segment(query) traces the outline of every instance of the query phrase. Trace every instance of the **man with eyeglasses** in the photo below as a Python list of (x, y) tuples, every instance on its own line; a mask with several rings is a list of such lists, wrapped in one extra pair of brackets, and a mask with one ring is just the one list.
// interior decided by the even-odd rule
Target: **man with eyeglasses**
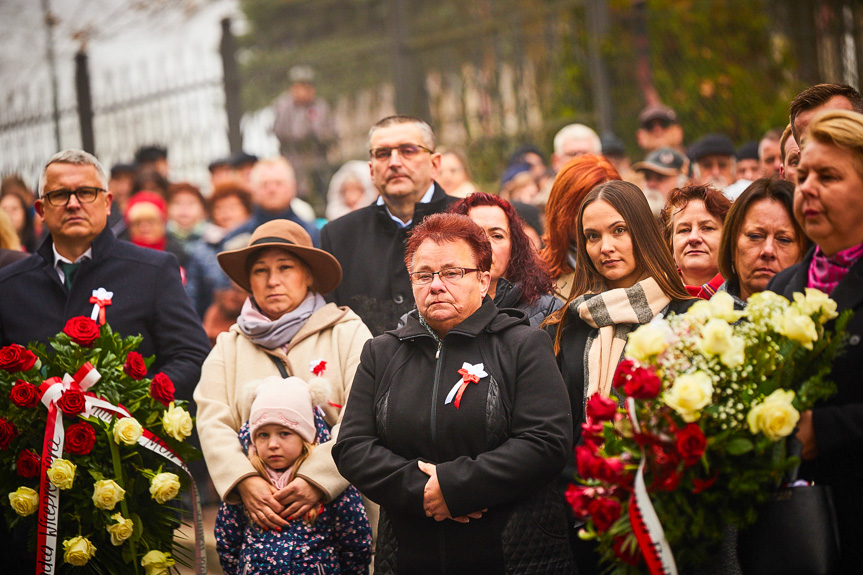
[(321, 247), (336, 257), (343, 269), (343, 282), (326, 298), (340, 305), (348, 306), (360, 316), (375, 336), (397, 327), (399, 318), (414, 307), (411, 285), (404, 264), (405, 241), (410, 231), (428, 215), (442, 212), (457, 199), (449, 197), (435, 181), (440, 169), (441, 157), (435, 150), (435, 134), (426, 122), (412, 116), (390, 116), (376, 123), (369, 132), (369, 164), (372, 180), (380, 194), (376, 203), (350, 213), (327, 224), (321, 232)]
[(139, 247), (117, 239), (107, 224), (113, 197), (107, 190), (107, 175), (95, 156), (79, 150), (65, 150), (52, 157), (42, 172), (35, 208), (50, 233), (35, 254), (0, 271), (0, 346), (16, 343), (25, 345), (34, 340), (45, 343), (63, 329), (68, 319), (78, 316), (90, 317), (94, 307), (90, 296), (101, 287), (111, 293), (110, 304), (105, 306), (105, 318), (114, 331), (126, 336), (140, 334), (144, 338), (138, 351), (145, 357), (156, 354), (150, 373), (164, 372), (175, 384), (178, 397), (189, 400), (200, 376), (200, 368), (209, 351), (209, 343), (200, 321), (184, 291), (176, 258), (168, 253)]

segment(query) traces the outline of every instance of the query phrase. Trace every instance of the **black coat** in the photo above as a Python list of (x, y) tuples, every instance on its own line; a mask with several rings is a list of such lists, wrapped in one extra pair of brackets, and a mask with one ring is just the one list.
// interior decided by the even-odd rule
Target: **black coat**
[(520, 284), (514, 284), (502, 277), (497, 280), (494, 302), (498, 308), (509, 308), (520, 309), (526, 313), (531, 327), (537, 327), (544, 321), (546, 317), (563, 307), (564, 303), (551, 294), (543, 294), (539, 296), (531, 303), (523, 303), (522, 298), (522, 289)]
[[(333, 453), (341, 474), (381, 507), (375, 573), (572, 573), (563, 499), (553, 484), (571, 446), (571, 425), (563, 383), (556, 368), (548, 335), (527, 325), (523, 311), (497, 309), (487, 296), (480, 309), (444, 336), (440, 346), (412, 312), (405, 327), (381, 335), (365, 345)], [(449, 520), (438, 522), (423, 515), (423, 489), (429, 478), (418, 469), (417, 461), (434, 462), (443, 495), (453, 517), (487, 509), (482, 518), (462, 524)], [(458, 372), (464, 363), (483, 364), (488, 375), (465, 389), (459, 408), (443, 402), (449, 391), (462, 379)]]
[(443, 212), (457, 199), (449, 196), (436, 184), (430, 203), (416, 203), (412, 223), (408, 228), (399, 227), (390, 217), (384, 205), (373, 204), (345, 215), (327, 224), (321, 231), (321, 247), (336, 257), (343, 269), (343, 280), (335, 290), (326, 296), (327, 301), (349, 307), (358, 314), (374, 336), (397, 327), (399, 318), (414, 307), (413, 293), (404, 261), (405, 244), (408, 233), (428, 215)]
[[(842, 573), (856, 573), (863, 561), (863, 439), (863, 317), (863, 260), (859, 260), (829, 296), (837, 302), (838, 311), (854, 310), (855, 314), (847, 327), (848, 342), (844, 353), (834, 361), (831, 376), (839, 391), (832, 398), (819, 404), (813, 410), (813, 423), (818, 454), (816, 459), (801, 466), (801, 476), (832, 487), (839, 526), (842, 551)], [(768, 285), (768, 289), (791, 299), (795, 292), (803, 292), (808, 282), (808, 270), (815, 251), (811, 250), (803, 261), (777, 274)]]
[(140, 334), (144, 337), (138, 351), (145, 357), (155, 354), (157, 358), (148, 371), (151, 375), (161, 371), (170, 377), (175, 385), (178, 398), (191, 400), (194, 387), (199, 379), (201, 366), (211, 348), (200, 321), (183, 289), (176, 258), (169, 253), (138, 247), (115, 238), (108, 227), (92, 242), (92, 259), (81, 264), (70, 292), (66, 290), (54, 267), (53, 243), (50, 235), (42, 244), (36, 254), (0, 270), (0, 346), (16, 343), (25, 345), (34, 340), (45, 343), (63, 329), (67, 320), (78, 315), (90, 317), (93, 307), (89, 300), (93, 290), (103, 287), (113, 293), (112, 305), (106, 307), (106, 320), (113, 330), (125, 336)]

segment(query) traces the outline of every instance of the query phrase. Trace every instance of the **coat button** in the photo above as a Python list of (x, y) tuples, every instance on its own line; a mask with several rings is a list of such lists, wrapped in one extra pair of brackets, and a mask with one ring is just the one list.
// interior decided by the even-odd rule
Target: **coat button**
[(403, 295), (399, 294), (398, 294), (394, 296), (393, 300), (395, 304), (399, 305), (403, 303), (404, 299)]
[(856, 334), (850, 337), (848, 343), (855, 346), (859, 344), (861, 340), (861, 336)]

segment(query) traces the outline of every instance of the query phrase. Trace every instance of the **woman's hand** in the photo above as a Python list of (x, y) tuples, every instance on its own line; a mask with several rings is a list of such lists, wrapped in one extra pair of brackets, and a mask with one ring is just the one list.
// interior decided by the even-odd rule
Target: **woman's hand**
[(280, 531), (282, 527), (288, 524), (280, 515), (284, 510), (284, 506), (273, 497), (274, 487), (260, 476), (249, 476), (241, 481), (236, 488), (246, 509), (253, 520), (259, 527), (265, 530), (275, 529)]
[(290, 519), (303, 517), (323, 500), (324, 493), (321, 490), (304, 479), (300, 477), (295, 477), (288, 485), (274, 493), (275, 499), (283, 506), (283, 510), (280, 514), (282, 518)]
[(424, 496), (423, 505), (426, 515), (433, 518), (437, 521), (442, 521), (446, 519), (450, 519), (462, 523), (466, 523), (471, 519), (479, 519), (487, 509), (471, 513), (466, 516), (452, 517), (442, 494), (436, 473), (436, 465), (418, 460), (419, 469), (424, 473), (430, 476), (424, 488)]
[(810, 409), (801, 413), (798, 423), (798, 430), (796, 435), (797, 439), (801, 442), (802, 446), (801, 458), (808, 461), (816, 458), (818, 454), (818, 450), (814, 430), (812, 412)]

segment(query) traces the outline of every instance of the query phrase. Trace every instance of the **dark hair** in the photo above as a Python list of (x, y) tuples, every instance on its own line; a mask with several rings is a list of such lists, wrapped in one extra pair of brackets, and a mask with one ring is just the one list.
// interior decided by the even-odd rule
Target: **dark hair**
[(217, 185), (214, 189), (208, 201), (208, 213), (211, 214), (214, 207), (218, 202), (226, 198), (235, 197), (240, 201), (248, 213), (252, 214), (252, 200), (250, 192), (238, 182), (227, 182)]
[(691, 185), (673, 189), (669, 194), (666, 204), (660, 215), (661, 222), (668, 247), (672, 249), (672, 238), (673, 216), (685, 209), (690, 201), (701, 200), (710, 214), (723, 223), (731, 206), (731, 201), (721, 192), (709, 185), (704, 185)]
[(530, 143), (526, 143), (518, 147), (510, 156), (508, 160), (507, 165), (525, 162), (525, 159), (528, 154), (535, 154), (541, 159), (544, 166), (549, 165), (545, 154), (536, 146)]
[(546, 320), (545, 325), (558, 325), (555, 340), (555, 353), (559, 353), (561, 335), (573, 300), (587, 293), (597, 293), (606, 290), (606, 280), (595, 267), (587, 252), (583, 228), (583, 215), (586, 208), (597, 200), (605, 201), (622, 216), (628, 228), (633, 247), (633, 255), (645, 274), (653, 278), (665, 294), (672, 300), (686, 300), (692, 298), (686, 290), (678, 273), (668, 246), (663, 240), (645, 196), (639, 187), (629, 182), (614, 180), (597, 186), (585, 198), (578, 212), (577, 221), (577, 249), (575, 274), (571, 293), (565, 306)]
[(158, 193), (164, 198), (168, 195), (169, 182), (164, 176), (153, 170), (148, 170), (140, 173), (135, 178), (132, 189), (132, 195), (141, 191), (150, 191)]
[(188, 182), (180, 182), (176, 183), (171, 183), (168, 188), (166, 199), (169, 204), (177, 194), (187, 193), (193, 195), (200, 203), (204, 207), (206, 207), (206, 200), (198, 187)]
[(447, 213), (431, 214), (413, 229), (406, 243), (404, 260), (408, 271), (412, 270), (413, 257), (416, 251), (424, 241), (429, 240), (437, 244), (441, 244), (449, 242), (463, 241), (467, 243), (470, 248), (476, 263), (476, 267), (482, 271), (489, 271), (492, 263), (492, 251), (490, 243), (484, 231), (466, 215)]
[(531, 304), (541, 295), (551, 293), (553, 282), (544, 263), (539, 258), (523, 228), (524, 223), (517, 213), (514, 207), (509, 201), (488, 193), (476, 192), (455, 203), (448, 208), (449, 213), (460, 214), (469, 216), (470, 210), (476, 207), (485, 206), (498, 207), (503, 211), (507, 219), (510, 231), (510, 258), (504, 276), (508, 280), (520, 286), (522, 290), (520, 303)]
[(798, 144), (801, 134), (797, 134), (795, 125), (796, 119), (799, 114), (822, 106), (835, 96), (840, 96), (846, 98), (852, 106), (853, 111), (863, 114), (863, 96), (852, 86), (841, 84), (824, 83), (808, 87), (797, 95), (790, 104), (790, 123)]
[(139, 165), (142, 164), (155, 162), (159, 160), (167, 159), (168, 155), (168, 151), (167, 147), (155, 145), (140, 146), (135, 153), (134, 158), (135, 163)]
[(551, 276), (555, 279), (572, 270), (567, 260), (572, 240), (570, 234), (583, 199), (595, 186), (610, 180), (621, 180), (620, 174), (605, 157), (595, 154), (585, 154), (572, 159), (564, 165), (555, 178), (545, 207), (546, 229), (542, 239), (544, 246), (540, 253), (540, 257), (548, 267)]
[(730, 289), (733, 293), (739, 293), (739, 274), (734, 261), (737, 242), (742, 229), (742, 225), (750, 208), (760, 200), (774, 200), (784, 207), (793, 226), (801, 257), (805, 254), (810, 242), (800, 225), (794, 217), (793, 206), (794, 185), (788, 181), (775, 178), (760, 178), (752, 183), (733, 203), (726, 217), (721, 236), (718, 260), (720, 273), (727, 282)]

